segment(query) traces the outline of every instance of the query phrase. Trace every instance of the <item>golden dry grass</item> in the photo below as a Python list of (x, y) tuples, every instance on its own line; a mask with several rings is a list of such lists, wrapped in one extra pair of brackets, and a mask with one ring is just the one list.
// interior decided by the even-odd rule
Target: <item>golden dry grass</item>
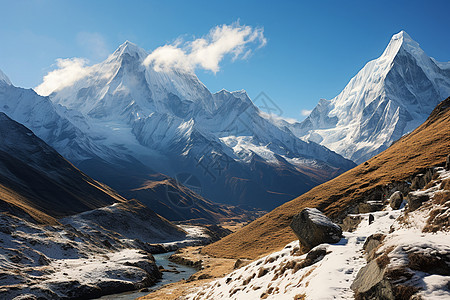
[(450, 97), (442, 102), (432, 113), (426, 122), (410, 134), (405, 136), (383, 152), (342, 175), (317, 187), (295, 199), (286, 203), (234, 233), (213, 244), (209, 245), (203, 249), (203, 252), (213, 256), (233, 258), (246, 258), (253, 259), (281, 249), (288, 243), (296, 239), (289, 227), (292, 217), (306, 207), (316, 207), (332, 217), (343, 217), (346, 209), (352, 204), (364, 197), (364, 193), (377, 186), (384, 185), (393, 181), (405, 180), (406, 178), (424, 168), (444, 162), (447, 155), (450, 151)]

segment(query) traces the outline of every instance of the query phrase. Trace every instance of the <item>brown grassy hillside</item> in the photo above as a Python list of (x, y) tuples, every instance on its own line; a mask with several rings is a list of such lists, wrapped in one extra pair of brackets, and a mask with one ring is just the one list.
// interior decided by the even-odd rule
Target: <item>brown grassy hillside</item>
[(279, 207), (236, 232), (211, 245), (206, 247), (202, 250), (209, 255), (233, 258), (248, 258), (252, 259), (280, 249), (296, 238), (289, 227), (292, 217), (306, 207), (317, 207), (331, 217), (342, 217), (346, 209), (357, 201), (362, 199), (370, 189), (395, 181), (403, 180), (422, 169), (443, 162), (450, 151), (450, 97), (438, 105), (424, 124), (395, 143), (388, 149), (364, 163), (332, 180), (314, 188), (310, 191)]
[(12, 120), (4, 114), (0, 112), (0, 212), (8, 212), (18, 216), (28, 216), (38, 222), (54, 224), (57, 218), (66, 216), (124, 201), (126, 200), (108, 187), (92, 179), (77, 169), (60, 155), (52, 148), (46, 144), (24, 126)]

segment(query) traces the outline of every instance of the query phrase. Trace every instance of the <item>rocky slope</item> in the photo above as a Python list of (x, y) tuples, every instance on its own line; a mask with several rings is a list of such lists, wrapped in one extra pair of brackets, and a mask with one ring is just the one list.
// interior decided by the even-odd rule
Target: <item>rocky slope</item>
[[(392, 194), (381, 211), (350, 215), (351, 219), (358, 219), (359, 224), (350, 232), (345, 230), (342, 239), (327, 242), (323, 238), (306, 254), (301, 255), (299, 241), (290, 242), (282, 250), (263, 257), (217, 280), (195, 289), (186, 299), (361, 299), (448, 299), (450, 295), (448, 283), (450, 279), (450, 221), (450, 165), (447, 170), (441, 167), (432, 169), (435, 175), (424, 189), (410, 192), (403, 201), (396, 203), (395, 198), (399, 191)], [(315, 209), (305, 209), (309, 214), (305, 218), (314, 224), (309, 227), (317, 235), (320, 227), (327, 226), (331, 228), (338, 227)], [(297, 228), (300, 241), (310, 238), (309, 233)], [(415, 203), (417, 198), (423, 198), (423, 202), (417, 207)], [(322, 238), (318, 234), (315, 239)]]
[(121, 165), (130, 174), (122, 182), (110, 181), (112, 177), (96, 173), (95, 178), (104, 182), (121, 191), (118, 185), (129, 185), (131, 177), (141, 176), (134, 172), (136, 161), (158, 172), (174, 177), (182, 173), (188, 173), (199, 181), (197, 192), (204, 197), (213, 201), (235, 205), (248, 205), (265, 209), (273, 208), (354, 166), (352, 162), (317, 144), (300, 140), (288, 130), (281, 129), (264, 117), (244, 91), (232, 92), (222, 91), (212, 94), (193, 73), (176, 70), (165, 70), (155, 71), (152, 65), (147, 66), (143, 63), (148, 53), (127, 41), (104, 61), (96, 65), (84, 67), (82, 75), (76, 81), (49, 89), (45, 82), (36, 89), (42, 93), (46, 92), (60, 112), (98, 147), (86, 149), (92, 152), (90, 159), (74, 157), (73, 162), (89, 174), (100, 157), (109, 164)]
[(424, 122), (435, 106), (450, 95), (450, 63), (441, 63), (427, 56), (417, 43), (406, 32), (402, 31), (393, 36), (383, 54), (378, 58), (366, 64), (348, 84), (340, 94), (331, 100), (322, 99), (311, 113), (303, 122), (292, 125), (286, 124), (296, 135), (306, 140), (314, 141), (358, 163), (363, 162), (375, 155), (388, 148), (392, 143)]
[(208, 254), (222, 257), (247, 258), (253, 259), (277, 250), (296, 238), (288, 227), (294, 215), (306, 207), (315, 207), (336, 219), (344, 218), (348, 212), (370, 211), (371, 206), (364, 202), (368, 200), (381, 201), (387, 197), (386, 193), (395, 188), (401, 188), (405, 180), (412, 180), (411, 176), (425, 171), (428, 167), (444, 162), (450, 148), (450, 136), (447, 131), (450, 126), (450, 97), (439, 104), (424, 123), (411, 133), (405, 136), (383, 152), (364, 163), (332, 180), (315, 188), (301, 196), (277, 208), (238, 231), (226, 237), (220, 241), (205, 247), (203, 251)]

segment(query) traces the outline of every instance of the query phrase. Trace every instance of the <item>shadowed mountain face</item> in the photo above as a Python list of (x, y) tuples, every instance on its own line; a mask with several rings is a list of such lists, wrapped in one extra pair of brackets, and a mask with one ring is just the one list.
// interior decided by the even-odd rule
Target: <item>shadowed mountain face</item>
[(51, 217), (62, 217), (124, 201), (125, 199), (109, 188), (101, 184), (82, 173), (24, 126), (12, 120), (3, 113), (0, 113), (0, 170), (0, 188), (2, 192), (1, 203), (2, 210), (13, 211), (19, 210), (40, 221), (51, 221)]
[[(140, 221), (134, 228), (144, 236), (146, 241), (182, 239), (186, 233), (136, 200), (127, 200), (108, 187), (94, 180), (80, 171), (76, 168), (24, 126), (12, 120), (2, 112), (0, 114), (0, 176), (0, 210), (24, 218), (31, 219), (40, 223), (46, 223), (57, 224), (62, 217), (70, 217), (82, 224), (87, 221), (96, 222), (105, 228), (112, 230), (117, 227), (120, 231), (131, 226), (126, 224), (126, 219), (137, 219), (129, 223)], [(91, 216), (97, 216), (93, 221)]]
[(254, 258), (280, 249), (296, 238), (289, 226), (294, 215), (298, 214), (304, 207), (316, 207), (330, 216), (337, 218), (343, 217), (348, 212), (349, 208), (359, 201), (367, 200), (371, 190), (382, 187), (389, 183), (407, 180), (411, 175), (416, 174), (431, 166), (444, 162), (450, 150), (450, 98), (447, 98), (436, 107), (426, 121), (411, 133), (402, 138), (386, 150), (364, 163), (332, 180), (314, 188), (303, 195), (277, 208), (246, 226), (240, 230), (205, 248), (205, 253), (216, 256), (237, 258), (238, 257)]
[[(288, 129), (280, 129), (261, 113), (244, 91), (233, 92), (221, 91), (213, 95), (193, 73), (176, 70), (155, 71), (152, 66), (145, 66), (146, 51), (127, 41), (103, 62), (87, 68), (85, 75), (72, 84), (56, 87), (49, 97), (60, 113), (84, 134), (82, 144), (95, 145), (85, 151), (92, 151), (91, 158), (68, 154), (69, 159), (93, 177), (104, 182), (121, 191), (120, 187), (130, 185), (125, 177), (119, 182), (116, 176), (92, 172), (99, 159), (107, 163), (116, 165), (132, 177), (138, 177), (142, 166), (173, 177), (187, 173), (195, 178), (199, 184), (197, 191), (201, 196), (217, 202), (235, 205), (244, 205), (267, 209), (271, 209), (354, 166), (352, 162), (321, 146), (298, 139)], [(149, 179), (145, 175), (140, 181), (144, 183)], [(134, 185), (131, 189), (141, 188)]]
[(442, 63), (430, 58), (408, 34), (403, 31), (392, 37), (388, 46), (380, 57), (366, 64), (348, 84), (338, 96), (331, 100), (321, 100), (313, 111), (303, 122), (292, 125), (287, 124), (295, 134), (303, 139), (316, 142), (356, 162), (361, 163), (389, 147), (392, 143), (413, 130), (423, 123), (436, 105), (450, 95), (450, 63)]

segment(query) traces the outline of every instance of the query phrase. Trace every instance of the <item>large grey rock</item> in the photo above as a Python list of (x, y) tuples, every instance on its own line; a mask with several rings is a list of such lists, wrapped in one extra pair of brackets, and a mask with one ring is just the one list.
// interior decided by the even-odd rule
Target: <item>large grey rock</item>
[(390, 204), (391, 208), (395, 210), (400, 208), (401, 205), (403, 201), (403, 196), (401, 192), (399, 191), (397, 191), (393, 193), (390, 198)]
[(335, 243), (339, 242), (342, 236), (342, 230), (340, 226), (332, 222), (330, 219), (317, 209), (313, 208), (306, 208), (294, 217), (290, 225), (292, 229), (298, 238), (304, 251), (307, 251), (320, 244), (325, 243)]
[(376, 299), (393, 300), (395, 299), (392, 285), (389, 281), (384, 278), (385, 272), (385, 268), (380, 268), (376, 260), (371, 260), (365, 267), (361, 268), (351, 286), (351, 288), (355, 293), (355, 299)]

